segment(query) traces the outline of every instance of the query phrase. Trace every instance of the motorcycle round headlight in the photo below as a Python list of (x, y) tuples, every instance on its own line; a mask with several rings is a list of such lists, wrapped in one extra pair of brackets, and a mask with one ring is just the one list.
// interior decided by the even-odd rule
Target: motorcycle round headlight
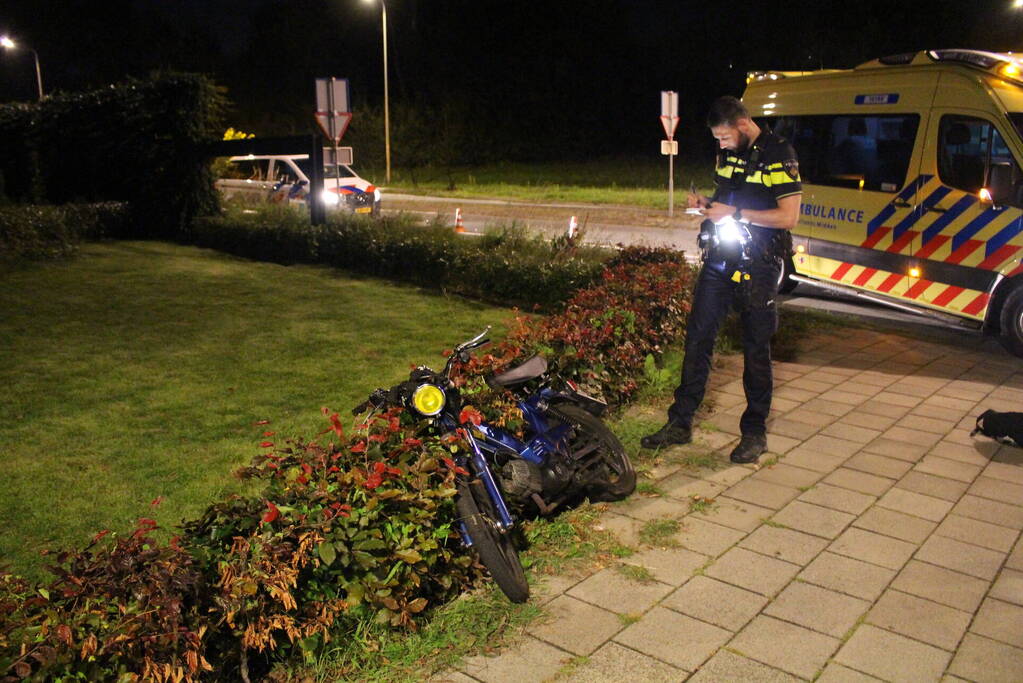
[(412, 404), (416, 411), (425, 416), (433, 416), (439, 414), (445, 405), (446, 398), (443, 390), (436, 386), (431, 384), (423, 384), (416, 388), (412, 397)]

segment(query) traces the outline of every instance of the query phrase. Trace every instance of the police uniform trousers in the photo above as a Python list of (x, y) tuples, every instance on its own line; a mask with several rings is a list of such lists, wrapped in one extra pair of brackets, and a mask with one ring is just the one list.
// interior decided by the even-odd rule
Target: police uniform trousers
[(674, 392), (674, 402), (668, 410), (669, 421), (691, 427), (693, 417), (705, 394), (715, 340), (722, 322), (734, 303), (740, 310), (744, 359), (743, 385), (748, 406), (740, 419), (740, 428), (743, 435), (764, 435), (772, 398), (773, 382), (770, 354), (770, 341), (778, 326), (776, 302), (777, 288), (781, 270), (781, 259), (761, 254), (753, 257), (750, 269), (751, 280), (747, 286), (748, 297), (731, 278), (734, 270), (721, 264), (705, 263), (698, 278), (687, 328), (681, 383)]

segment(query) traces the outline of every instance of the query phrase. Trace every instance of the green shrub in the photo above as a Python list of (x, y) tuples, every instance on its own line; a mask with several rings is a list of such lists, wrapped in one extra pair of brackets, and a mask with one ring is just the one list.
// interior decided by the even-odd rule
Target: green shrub
[(230, 213), (223, 216), (198, 218), (191, 238), (195, 244), (255, 259), (284, 263), (318, 263), (496, 302), (551, 309), (568, 299), (575, 290), (595, 282), (612, 252), (595, 248), (579, 249), (569, 254), (539, 237), (530, 237), (512, 227), (478, 238), (457, 235), (449, 228), (437, 225), (417, 226), (406, 216), (389, 216), (374, 220), (360, 216), (333, 215), (324, 226), (310, 226), (305, 214), (285, 207), (272, 207), (250, 214)]
[(61, 206), (0, 206), (0, 259), (11, 260), (23, 258), (32, 259), (58, 258), (72, 255), (82, 239), (96, 239), (119, 236), (128, 231), (129, 213), (126, 203), (106, 202), (97, 204), (69, 204)]

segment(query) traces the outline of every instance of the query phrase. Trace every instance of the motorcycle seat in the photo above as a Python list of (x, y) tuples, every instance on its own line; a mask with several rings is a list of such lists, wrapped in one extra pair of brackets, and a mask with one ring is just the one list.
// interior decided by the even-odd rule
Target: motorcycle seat
[(487, 384), (493, 388), (514, 386), (536, 378), (545, 373), (548, 366), (546, 360), (541, 356), (535, 355), (516, 367), (496, 375), (491, 376), (486, 380)]

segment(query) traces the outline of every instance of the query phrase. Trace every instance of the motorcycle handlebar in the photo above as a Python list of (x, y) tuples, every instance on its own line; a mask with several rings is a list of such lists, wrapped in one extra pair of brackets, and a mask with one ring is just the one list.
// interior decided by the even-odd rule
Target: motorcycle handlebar
[[(489, 324), (482, 332), (471, 339), (462, 343), (455, 347), (445, 366), (443, 374), (445, 378), (449, 376), (451, 367), (455, 359), (459, 359), (464, 362), (468, 360), (468, 355), (464, 352), (484, 345), (491, 341), (485, 337), (492, 328)], [(378, 408), (393, 400), (391, 393), (402, 385), (398, 385), (390, 391), (380, 388), (374, 391), (364, 402), (353, 408), (352, 415), (356, 416), (371, 408)]]
[(456, 346), (452, 352), (445, 365), (443, 376), (448, 378), (453, 363), (457, 358), (463, 362), (467, 362), (469, 358), (467, 352), (468, 350), (480, 347), (486, 344), (490, 341), (486, 336), (492, 327), (489, 324), (482, 332), (473, 338)]
[(352, 415), (356, 416), (362, 413), (371, 407), (377, 408), (386, 403), (388, 391), (382, 388), (378, 388), (371, 393), (367, 400), (352, 409)]
[(455, 348), (454, 353), (459, 353), (465, 350), (481, 346), (489, 342), (489, 339), (485, 339), (485, 337), (491, 329), (491, 325), (487, 325), (483, 331), (475, 337), (467, 341), (460, 344)]

